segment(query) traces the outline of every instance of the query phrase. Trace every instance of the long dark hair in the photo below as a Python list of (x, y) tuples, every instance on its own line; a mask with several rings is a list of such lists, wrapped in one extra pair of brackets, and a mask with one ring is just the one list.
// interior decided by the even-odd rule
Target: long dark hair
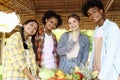
[[(24, 27), (23, 26), (31, 22), (33, 22), (37, 23), (39, 29), (39, 23), (35, 20), (28, 20), (24, 22), (20, 30), (20, 33), (21, 35), (24, 48), (24, 49), (28, 49), (28, 45), (25, 43), (24, 32)], [(33, 44), (36, 33), (32, 36), (32, 40), (31, 38)], [(38, 29), (37, 28), (37, 30), (38, 30)], [(36, 30), (36, 32), (37, 32), (37, 31)], [(34, 49), (34, 46), (33, 47)]]

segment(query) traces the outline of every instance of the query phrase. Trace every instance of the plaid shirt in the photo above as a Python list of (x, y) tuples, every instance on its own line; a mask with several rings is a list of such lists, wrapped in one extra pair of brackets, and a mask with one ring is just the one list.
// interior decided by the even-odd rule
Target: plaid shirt
[[(13, 34), (9, 39), (5, 47), (3, 55), (3, 65), (2, 63), (3, 67), (3, 80), (29, 80), (27, 76), (24, 74), (23, 74), (22, 70), (26, 67), (28, 67), (26, 59), (25, 50), (23, 46), (22, 38), (21, 37), (20, 32), (17, 32)], [(30, 68), (32, 72), (33, 75), (36, 75), (36, 71), (37, 67), (35, 59), (35, 55), (34, 54), (32, 45), (31, 40), (28, 40), (29, 45), (28, 43), (28, 45), (30, 54), (29, 52), (30, 66)]]
[[(36, 61), (37, 61), (40, 66), (41, 64), (41, 60), (42, 52), (44, 45), (43, 47), (44, 43), (44, 40), (45, 36), (44, 27), (41, 27), (38, 31), (38, 32), (35, 37), (35, 44), (36, 52), (35, 50), (36, 54)], [(57, 46), (57, 42), (56, 37), (52, 32), (52, 34), (54, 45), (53, 53), (56, 61), (56, 65), (58, 66), (59, 62), (59, 57), (56, 50)]]

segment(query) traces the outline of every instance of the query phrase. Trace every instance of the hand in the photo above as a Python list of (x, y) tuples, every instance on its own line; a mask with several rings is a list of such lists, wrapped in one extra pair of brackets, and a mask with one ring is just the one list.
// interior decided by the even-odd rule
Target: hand
[(101, 80), (97, 77), (94, 79), (92, 80)]
[(37, 76), (32, 76), (31, 75), (30, 80), (39, 80), (41, 79)]
[(40, 78), (38, 76), (34, 79), (36, 80), (40, 80)]
[(120, 75), (119, 73), (118, 80), (120, 80)]
[(34, 80), (39, 80), (41, 79), (37, 76), (34, 76)]
[(34, 76), (32, 76), (28, 79), (32, 80), (36, 80)]
[(77, 42), (76, 41), (78, 40), (78, 36), (74, 33), (73, 32), (69, 33), (69, 41)]

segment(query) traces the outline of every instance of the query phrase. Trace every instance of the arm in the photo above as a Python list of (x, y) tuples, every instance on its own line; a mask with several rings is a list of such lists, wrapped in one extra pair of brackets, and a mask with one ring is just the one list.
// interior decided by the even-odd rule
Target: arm
[(31, 74), (27, 68), (25, 68), (21, 71), (31, 80), (40, 80), (38, 76), (35, 76), (31, 75)]
[[(105, 57), (103, 62), (101, 66), (101, 70), (98, 76), (99, 79), (103, 80), (110, 75), (107, 75), (110, 73), (112, 65), (113, 65), (114, 59), (116, 57), (114, 57), (117, 53), (118, 55), (117, 51), (117, 47), (119, 43), (119, 37), (117, 36), (120, 36), (118, 27), (115, 25), (113, 25), (111, 26), (109, 26), (113, 28), (110, 29), (110, 30), (107, 37), (106, 38), (106, 43), (105, 41), (106, 45), (105, 43), (106, 47), (105, 53), (106, 51), (105, 56)], [(114, 26), (116, 27), (112, 27), (113, 26)]]
[(74, 42), (72, 41), (68, 43), (68, 39), (69, 37), (68, 33), (64, 33), (60, 39), (60, 41), (58, 43), (57, 51), (60, 56), (64, 55), (68, 52), (69, 52), (72, 47), (74, 44)]
[(25, 68), (21, 71), (31, 80), (35, 80), (35, 77), (31, 75), (31, 73), (27, 70), (29, 69)]
[(30, 73), (27, 69), (27, 65), (24, 53), (24, 50), (22, 42), (20, 37), (19, 36), (21, 35), (15, 35), (11, 36), (6, 46), (6, 49), (8, 53), (10, 61), (13, 66), (13, 68), (21, 72), (25, 73), (25, 75), (29, 76), (27, 77), (32, 79), (30, 80), (35, 80), (33, 79), (32, 78), (32, 74), (30, 74)]

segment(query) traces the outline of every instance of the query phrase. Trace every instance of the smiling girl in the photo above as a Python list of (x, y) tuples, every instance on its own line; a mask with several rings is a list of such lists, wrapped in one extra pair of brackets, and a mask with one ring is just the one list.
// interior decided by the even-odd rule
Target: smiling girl
[(57, 51), (60, 57), (60, 61), (59, 68), (60, 69), (66, 73), (67, 74), (71, 73), (71, 70), (76, 66), (85, 65), (88, 59), (89, 49), (89, 42), (88, 38), (80, 33), (80, 19), (78, 15), (74, 14), (73, 14), (69, 16), (68, 19), (68, 23), (70, 30), (69, 32), (64, 33), (60, 39), (58, 44)]
[(41, 67), (45, 67), (50, 69), (53, 68), (57, 68), (59, 63), (59, 58), (56, 50), (57, 46), (57, 42), (56, 37), (52, 32), (52, 30), (53, 30), (59, 27), (62, 23), (62, 21), (61, 16), (54, 12), (55, 11), (50, 10), (50, 11), (45, 12), (44, 16), (42, 17), (42, 21), (44, 25), (43, 27), (40, 27), (35, 37), (34, 48), (35, 51), (37, 64)]
[(32, 43), (31, 41), (31, 37), (33, 37), (36, 33), (39, 26), (38, 22), (34, 20), (27, 20), (27, 21), (23, 23), (23, 25), (20, 30), (20, 32), (16, 32), (13, 34), (11, 36), (8, 40), (6, 45), (5, 45), (3, 57), (3, 64), (2, 62), (3, 68), (3, 78), (1, 79), (6, 80), (36, 80), (36, 77), (35, 77), (37, 74), (36, 75), (37, 67), (35, 59), (35, 55), (33, 49)]

